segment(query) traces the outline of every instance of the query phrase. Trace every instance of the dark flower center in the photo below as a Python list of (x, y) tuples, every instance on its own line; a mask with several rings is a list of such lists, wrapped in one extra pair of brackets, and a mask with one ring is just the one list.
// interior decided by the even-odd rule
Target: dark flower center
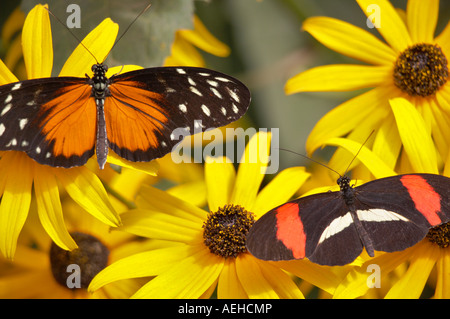
[(400, 54), (395, 64), (394, 71), (394, 82), (397, 87), (411, 96), (418, 96), (425, 97), (433, 95), (438, 91), (441, 86), (445, 84), (449, 76), (447, 63), (447, 59), (438, 45), (421, 43), (410, 47)]
[(203, 235), (204, 242), (211, 252), (217, 255), (225, 258), (230, 257), (236, 257), (241, 253), (246, 252), (246, 236), (250, 228), (253, 224), (255, 222), (253, 214), (247, 211), (242, 207), (238, 205), (226, 205), (215, 212), (211, 212), (208, 217), (203, 226), (204, 230)]
[(83, 233), (75, 232), (70, 234), (77, 244), (78, 248), (71, 251), (67, 251), (62, 249), (53, 242), (50, 251), (50, 258), (52, 273), (56, 281), (63, 286), (69, 288), (87, 288), (94, 276), (107, 266), (109, 252), (108, 248), (101, 243), (98, 239), (93, 236)]
[(450, 223), (446, 223), (439, 226), (433, 228), (428, 232), (427, 237), (431, 242), (436, 244), (440, 247), (443, 248), (447, 248), (450, 244)]

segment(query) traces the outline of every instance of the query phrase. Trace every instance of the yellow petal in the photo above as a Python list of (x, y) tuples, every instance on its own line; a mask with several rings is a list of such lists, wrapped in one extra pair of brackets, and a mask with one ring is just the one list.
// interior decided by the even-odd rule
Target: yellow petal
[(236, 177), (236, 181), (231, 198), (231, 204), (240, 205), (251, 211), (253, 206), (259, 189), (269, 162), (270, 138), (271, 134), (260, 131), (251, 138), (240, 161), (238, 172)]
[(331, 138), (324, 143), (327, 145), (329, 145), (342, 147), (351, 152), (352, 155), (354, 156), (358, 155), (357, 159), (366, 166), (375, 177), (376, 178), (381, 178), (396, 175), (396, 172), (387, 166), (382, 159), (381, 159), (366, 147), (361, 145), (361, 143), (356, 142), (349, 139), (339, 138)]
[(217, 292), (217, 297), (220, 299), (247, 299), (248, 297), (238, 279), (236, 271), (236, 267), (234, 259), (228, 257), (225, 261), (224, 266), (220, 275), (218, 283)]
[(430, 133), (427, 129), (424, 121), (422, 117), (415, 107), (408, 101), (402, 98), (396, 98), (389, 101), (394, 114), (399, 132), (405, 151), (412, 166), (415, 172), (438, 174), (436, 151)]
[(54, 242), (60, 247), (67, 250), (71, 250), (77, 248), (77, 245), (70, 235), (64, 222), (63, 214), (60, 197), (56, 180), (51, 168), (44, 166), (38, 166), (34, 171), (34, 185), (39, 217), (42, 225)]
[(4, 61), (0, 60), (0, 85), (4, 85), (10, 83), (16, 82), (18, 81), (17, 77), (13, 74), (3, 62)]
[(8, 16), (2, 28), (1, 33), (2, 40), (5, 44), (10, 42), (13, 37), (15, 36), (16, 32), (22, 28), (23, 28), (23, 24), (25, 20), (25, 13), (19, 8), (21, 7), (16, 7), (12, 13)]
[(175, 39), (172, 45), (171, 51), (171, 55), (164, 60), (164, 66), (184, 66), (203, 67), (205, 66), (205, 62), (202, 56), (196, 49), (192, 44), (178, 34), (176, 34)]
[(205, 180), (207, 188), (207, 197), (209, 210), (213, 212), (219, 210), (217, 209), (229, 203), (235, 182), (236, 173), (233, 164), (229, 163), (226, 157), (222, 157), (222, 161), (212, 161), (208, 158), (206, 159), (205, 168)]
[(62, 185), (66, 190), (71, 198), (89, 213), (104, 223), (114, 227), (120, 225), (120, 218), (119, 216), (109, 201), (107, 193), (98, 177), (84, 166), (80, 167), (67, 169), (55, 169), (55, 174)]
[(393, 253), (383, 254), (368, 261), (359, 267), (352, 268), (345, 277), (336, 287), (333, 298), (340, 299), (350, 299), (357, 298), (366, 294), (371, 288), (367, 283), (372, 272), (368, 271), (370, 266), (375, 264), (379, 266), (382, 274), (386, 276), (400, 265), (404, 263), (414, 250), (415, 248)]
[(310, 176), (311, 174), (306, 172), (305, 167), (292, 167), (284, 170), (277, 174), (258, 194), (252, 211), (258, 215), (258, 219), (263, 214), (273, 208), (289, 200), (299, 189)]
[[(286, 261), (274, 262), (275, 265), (289, 272), (331, 294), (333, 294), (335, 289), (342, 279), (338, 274), (338, 272), (333, 271), (342, 267), (334, 267), (321, 266), (313, 263), (306, 259), (303, 260)], [(343, 269), (346, 271), (347, 267)]]
[(315, 126), (307, 139), (306, 148), (308, 154), (312, 154), (316, 149), (322, 146), (324, 141), (332, 137), (337, 137), (345, 135), (352, 131), (366, 120), (373, 121), (374, 118), (382, 119), (388, 116), (389, 110), (387, 103), (387, 99), (393, 95), (393, 89), (382, 87), (378, 87), (345, 102), (335, 108), (322, 117)]
[(198, 207), (203, 207), (206, 205), (207, 201), (206, 197), (207, 189), (204, 181), (195, 181), (193, 182), (189, 182), (175, 186), (167, 190), (169, 194), (178, 198), (184, 201), (186, 201)]
[(139, 253), (121, 259), (113, 263), (101, 271), (91, 282), (88, 288), (89, 291), (92, 292), (99, 289), (105, 285), (115, 281), (124, 279), (146, 277), (151, 276), (155, 276), (165, 271), (179, 261), (189, 256), (189, 251), (185, 245), (178, 245), (176, 246), (152, 250)]
[(395, 123), (395, 119), (392, 117), (388, 117), (381, 125), (376, 133), (376, 136), (372, 148), (373, 153), (380, 158), (382, 158), (384, 163), (391, 169), (394, 170), (401, 150), (402, 145), (401, 140), (396, 127)]
[(53, 54), (52, 39), (49, 15), (47, 10), (48, 6), (36, 5), (28, 14), (25, 21), (22, 33), (22, 42), (24, 59), (28, 75), (28, 79), (31, 79), (51, 76), (53, 61)]
[[(142, 298), (180, 298), (187, 299), (198, 298), (204, 294), (217, 280), (223, 267), (223, 258), (211, 254), (204, 246), (199, 245), (191, 248), (192, 252), (191, 255), (185, 258), (163, 273), (157, 276), (135, 293), (132, 297), (133, 299)], [(188, 269), (189, 274), (185, 273)]]
[(335, 51), (345, 55), (370, 64), (379, 65), (389, 65), (396, 59), (396, 55), (393, 50), (373, 35), (365, 30), (343, 21), (337, 19), (326, 17), (312, 17), (304, 21), (303, 25), (303, 29), (308, 32), (324, 45), (329, 48)]
[(67, 60), (58, 76), (73, 76), (84, 77), (86, 73), (90, 74), (92, 73), (91, 68), (94, 64), (103, 62), (106, 58), (112, 47), (113, 46), (118, 33), (119, 26), (108, 17), (86, 36), (73, 52)]
[(225, 57), (229, 55), (230, 51), (229, 47), (220, 41), (211, 34), (203, 24), (199, 18), (195, 14), (194, 19), (194, 30), (182, 30), (178, 31), (181, 36), (189, 42), (202, 50), (214, 55), (221, 57)]
[(450, 22), (448, 22), (446, 26), (442, 32), (436, 37), (435, 41), (442, 49), (448, 60), (450, 49)]
[(417, 43), (424, 42), (428, 43), (432, 43), (434, 38), (434, 34), (438, 19), (439, 7), (439, 0), (431, 0), (427, 1), (419, 0), (409, 0), (407, 4), (407, 23), (409, 31), (410, 32), (412, 41)]
[(240, 282), (245, 291), (249, 298), (258, 299), (278, 299), (280, 298), (273, 288), (272, 284), (265, 277), (255, 258), (249, 254), (240, 254), (236, 259), (236, 272)]
[(446, 250), (442, 249), (437, 264), (437, 280), (434, 298), (439, 299), (449, 299), (450, 297), (450, 254)]
[(273, 289), (281, 299), (304, 299), (302, 292), (301, 292), (291, 276), (278, 267), (268, 262), (256, 259), (255, 260), (259, 267), (265, 279), (266, 279)]
[(355, 90), (363, 88), (372, 87), (392, 82), (392, 65), (373, 66), (351, 65), (328, 65), (326, 66), (321, 66), (310, 69), (299, 74), (288, 80), (285, 87), (285, 93), (290, 94), (300, 92), (344, 91)]
[(377, 30), (394, 50), (396, 54), (403, 51), (413, 43), (406, 26), (404, 22), (391, 3), (387, 0), (357, 0), (358, 4), (366, 15), (369, 16), (373, 14), (373, 10), (367, 10), (373, 7), (373, 4), (376, 4), (376, 12), (379, 13), (379, 26)]
[(27, 217), (29, 211), (31, 200), (31, 191), (33, 178), (32, 167), (33, 163), (23, 152), (6, 152), (1, 159), (2, 166), (7, 167), (8, 171), (1, 175), (4, 191), (1, 199), (0, 210), (0, 250), (6, 258), (13, 259), (17, 245), (17, 240)]
[(439, 253), (439, 247), (433, 246), (427, 243), (422, 242), (416, 247), (415, 254), (411, 258), (409, 267), (407, 271), (394, 285), (385, 296), (386, 299), (397, 298), (408, 299), (412, 298), (416, 299), (419, 298), (427, 281), (431, 271), (436, 263)]
[(152, 176), (156, 176), (159, 168), (159, 166), (158, 162), (154, 160), (147, 162), (135, 162), (129, 161), (119, 156), (112, 151), (108, 152), (107, 162), (111, 164), (113, 164), (124, 167), (137, 170), (141, 172), (143, 172)]
[(125, 213), (121, 214), (121, 217), (123, 225), (120, 229), (138, 236), (163, 240), (176, 241), (186, 243), (199, 242), (197, 241), (204, 242), (201, 235), (202, 231), (201, 224), (178, 217), (169, 215), (165, 213), (139, 209), (135, 209)]
[(180, 199), (175, 197), (164, 191), (153, 187), (144, 185), (140, 191), (136, 201), (138, 207), (144, 209), (156, 211), (197, 223), (201, 225), (207, 216), (207, 212), (204, 210)]

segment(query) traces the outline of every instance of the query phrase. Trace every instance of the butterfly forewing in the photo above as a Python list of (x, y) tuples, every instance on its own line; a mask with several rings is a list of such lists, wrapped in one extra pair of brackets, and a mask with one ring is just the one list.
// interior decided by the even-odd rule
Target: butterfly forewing
[(0, 120), (0, 150), (16, 150), (25, 152), (39, 163), (54, 166), (70, 167), (84, 164), (94, 153), (95, 133), (95, 102), (90, 98), (91, 90), (86, 78), (64, 77), (58, 78), (46, 78), (29, 80), (5, 85), (0, 87), (0, 99), (1, 103)]
[(250, 102), (250, 94), (246, 86), (234, 78), (224, 74), (204, 68), (184, 67), (161, 67), (134, 71), (112, 77), (110, 86), (111, 98), (106, 101), (105, 108), (109, 145), (118, 155), (132, 161), (148, 161), (162, 156), (169, 152), (185, 136), (228, 124), (240, 118), (246, 111)]

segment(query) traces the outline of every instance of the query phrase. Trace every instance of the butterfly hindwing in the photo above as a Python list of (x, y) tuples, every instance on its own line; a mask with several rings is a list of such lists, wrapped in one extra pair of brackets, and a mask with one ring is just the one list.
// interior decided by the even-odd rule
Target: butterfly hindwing
[(148, 161), (162, 156), (171, 151), (174, 146), (185, 136), (228, 124), (240, 118), (246, 111), (250, 102), (250, 94), (246, 86), (239, 81), (227, 75), (207, 69), (190, 67), (160, 67), (133, 71), (111, 77), (110, 86), (111, 97), (106, 99), (105, 106), (105, 113), (109, 145), (118, 155), (132, 161)]

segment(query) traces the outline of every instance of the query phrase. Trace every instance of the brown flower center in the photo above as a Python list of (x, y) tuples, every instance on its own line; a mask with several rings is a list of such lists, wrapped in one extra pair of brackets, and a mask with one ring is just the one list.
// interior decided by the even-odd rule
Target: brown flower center
[(241, 253), (246, 252), (246, 236), (250, 228), (253, 224), (255, 222), (253, 214), (247, 211), (242, 207), (238, 205), (227, 205), (217, 210), (219, 211), (209, 213), (208, 217), (203, 226), (204, 230), (203, 235), (204, 242), (211, 252), (217, 255), (225, 258), (230, 257), (236, 257)]
[(450, 244), (450, 223), (446, 223), (439, 226), (433, 228), (428, 232), (427, 237), (431, 242), (436, 244), (440, 247), (443, 248), (447, 248)]
[(400, 54), (395, 64), (394, 71), (394, 82), (397, 87), (411, 96), (418, 96), (425, 97), (433, 95), (438, 91), (441, 86), (445, 84), (449, 76), (447, 63), (447, 59), (438, 45), (421, 43), (410, 47)]
[(52, 273), (56, 281), (63, 286), (69, 288), (87, 288), (94, 276), (107, 266), (109, 251), (98, 239), (93, 236), (83, 233), (75, 232), (70, 234), (77, 244), (78, 248), (71, 251), (67, 251), (62, 249), (53, 242), (50, 251), (50, 258)]

